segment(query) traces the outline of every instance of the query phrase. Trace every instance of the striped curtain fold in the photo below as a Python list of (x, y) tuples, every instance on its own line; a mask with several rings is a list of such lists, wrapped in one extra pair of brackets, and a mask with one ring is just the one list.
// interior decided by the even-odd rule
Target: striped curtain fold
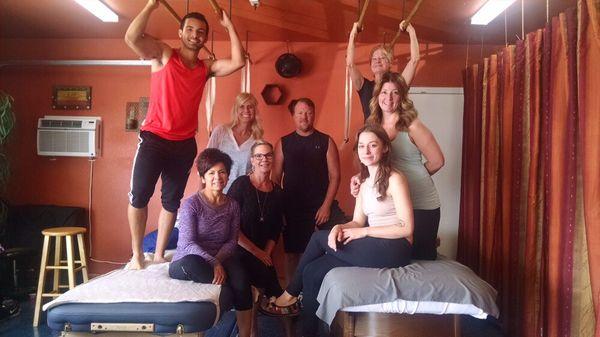
[(598, 16), (599, 0), (580, 0), (577, 9), (570, 9), (554, 18), (542, 29), (527, 34), (525, 39), (484, 59), (484, 63), (467, 67), (463, 73), (465, 96), (463, 130), (463, 157), (458, 251), (457, 259), (470, 267), (497, 289), (502, 324), (506, 334), (512, 336), (575, 337), (600, 336), (600, 330), (596, 323), (600, 317), (600, 162), (600, 73), (599, 65), (600, 55)]
[(579, 14), (579, 30), (577, 50), (578, 64), (578, 79), (579, 137), (581, 176), (582, 185), (581, 198), (583, 206), (583, 220), (585, 224), (585, 236), (581, 246), (586, 245), (588, 251), (589, 271), (593, 305), (593, 310), (586, 310), (584, 302), (581, 316), (589, 324), (581, 329), (594, 329), (591, 322), (596, 322), (594, 337), (600, 337), (600, 283), (600, 163), (598, 159), (600, 155), (600, 61), (600, 0), (580, 0), (578, 4)]

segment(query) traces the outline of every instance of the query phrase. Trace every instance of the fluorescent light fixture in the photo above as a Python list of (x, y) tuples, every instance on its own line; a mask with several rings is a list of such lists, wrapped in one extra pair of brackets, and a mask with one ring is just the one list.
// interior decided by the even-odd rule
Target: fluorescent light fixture
[(490, 22), (512, 4), (516, 1), (514, 0), (488, 0), (477, 12), (476, 14), (471, 17), (471, 25), (486, 25)]
[(118, 15), (115, 13), (107, 6), (99, 0), (74, 0), (76, 2), (104, 22), (118, 22)]

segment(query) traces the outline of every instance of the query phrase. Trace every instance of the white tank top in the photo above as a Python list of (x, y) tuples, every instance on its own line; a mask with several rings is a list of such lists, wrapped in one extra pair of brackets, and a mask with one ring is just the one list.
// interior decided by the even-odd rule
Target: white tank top
[(361, 205), (364, 213), (367, 216), (369, 225), (373, 227), (378, 226), (395, 225), (399, 223), (399, 219), (397, 215), (392, 197), (388, 196), (384, 199), (380, 201), (376, 199), (379, 195), (371, 177), (369, 176), (361, 186), (360, 190), (362, 201)]

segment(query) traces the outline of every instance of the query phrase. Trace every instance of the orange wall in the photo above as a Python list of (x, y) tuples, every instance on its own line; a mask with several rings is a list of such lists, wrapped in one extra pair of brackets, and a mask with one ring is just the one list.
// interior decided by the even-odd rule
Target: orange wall
[[(93, 163), (92, 230), (93, 258), (114, 261), (126, 261), (130, 254), (129, 230), (126, 217), (127, 195), (133, 157), (137, 142), (136, 133), (124, 131), (126, 101), (138, 101), (140, 96), (149, 96), (149, 67), (32, 67), (0, 67), (0, 88), (14, 96), (17, 124), (8, 147), (12, 165), (12, 175), (9, 187), (9, 201), (14, 204), (50, 204), (79, 206), (88, 208), (88, 194), (90, 174), (90, 162), (83, 158), (50, 158), (36, 156), (36, 120), (45, 115), (101, 116), (103, 124), (102, 155)], [(292, 43), (292, 51), (301, 58), (304, 68), (300, 78), (283, 79), (275, 72), (274, 65), (276, 58), (287, 50), (284, 43), (268, 42), (251, 42), (249, 47), (254, 63), (252, 67), (252, 92), (258, 96), (266, 83), (276, 83), (282, 85), (287, 93), (285, 105), (267, 106), (261, 98), (259, 108), (265, 130), (266, 139), (273, 142), (294, 128), (286, 107), (289, 99), (304, 96), (311, 97), (317, 105), (316, 127), (332, 136), (339, 146), (343, 137), (344, 85), (344, 63), (345, 45), (336, 43)], [(41, 59), (135, 59), (134, 55), (121, 40), (0, 40), (0, 60)], [(461, 71), (465, 63), (465, 46), (456, 45), (422, 44), (422, 61), (413, 86), (462, 86)], [(92, 111), (51, 110), (52, 85), (87, 85), (92, 87)], [(228, 121), (232, 102), (240, 87), (240, 72), (225, 78), (218, 78), (214, 120), (216, 124)], [(352, 213), (353, 201), (348, 192), (348, 180), (355, 171), (350, 145), (341, 149), (342, 183), (337, 196), (348, 215)], [(158, 186), (151, 202), (147, 232), (155, 229), (160, 201)], [(352, 128), (353, 132), (362, 124), (362, 117), (358, 97), (354, 95)], [(369, 73), (367, 61), (370, 45), (360, 45), (357, 50), (357, 59), (366, 61), (359, 65), (364, 73)], [(197, 140), (200, 149), (208, 141), (203, 113)], [(217, 57), (227, 56), (228, 43), (219, 42), (215, 46)], [(197, 175), (190, 178), (185, 195), (193, 193), (198, 187)], [(92, 263), (92, 272), (103, 272), (115, 267), (107, 264)], [(408, 45), (398, 45), (395, 53), (405, 58), (408, 52)], [(178, 41), (170, 41), (176, 46)]]

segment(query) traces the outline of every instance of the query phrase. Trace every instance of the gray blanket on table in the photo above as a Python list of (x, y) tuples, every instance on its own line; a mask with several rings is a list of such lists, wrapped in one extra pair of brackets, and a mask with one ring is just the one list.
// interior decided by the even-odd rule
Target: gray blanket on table
[(354, 267), (344, 267), (336, 268), (327, 273), (320, 289), (317, 299), (320, 304), (316, 315), (328, 324), (332, 323), (338, 310), (346, 307), (385, 303), (395, 301), (400, 299), (408, 301), (428, 301), (464, 304), (472, 304), (492, 316), (498, 317), (499, 313), (495, 301), (497, 291), (467, 267), (457, 262), (443, 257), (435, 261), (417, 261), (402, 268), (393, 268), (381, 269)]

